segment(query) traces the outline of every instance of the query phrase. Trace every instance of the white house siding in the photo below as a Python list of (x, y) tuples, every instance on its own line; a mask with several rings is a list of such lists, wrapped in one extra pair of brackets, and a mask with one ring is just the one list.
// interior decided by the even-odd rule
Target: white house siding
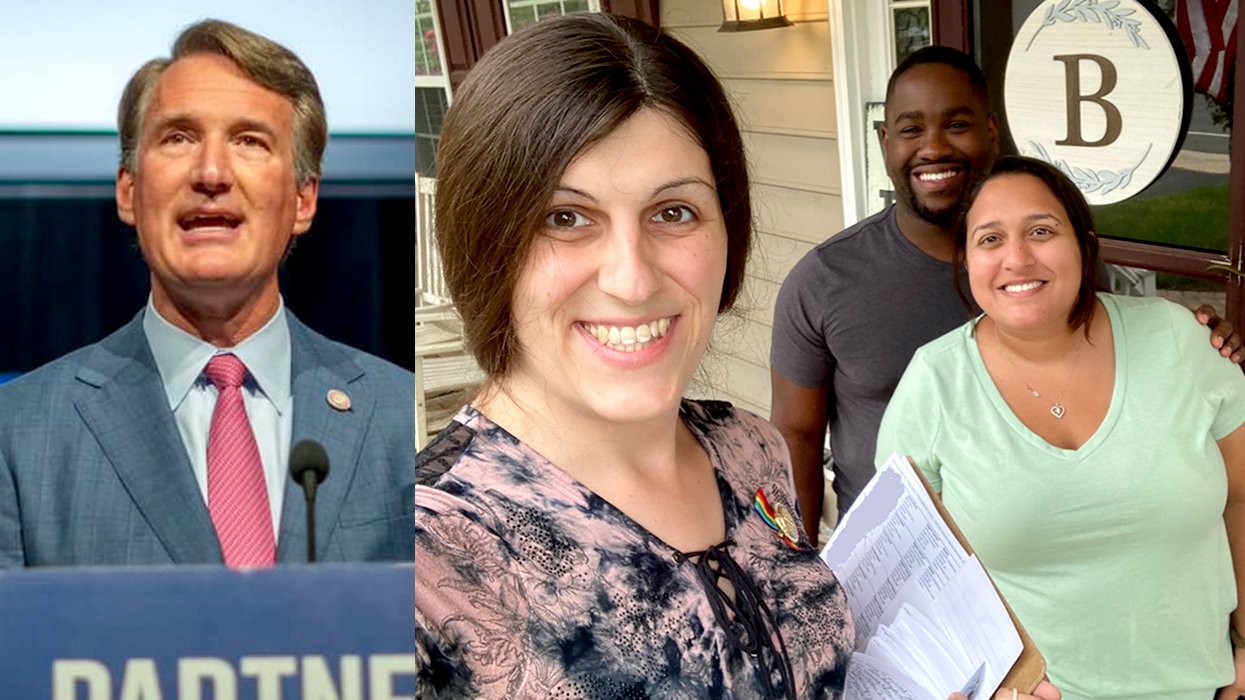
[(753, 199), (757, 228), (746, 283), (735, 313), (720, 319), (701, 377), (691, 391), (692, 395), (725, 399), (768, 418), (770, 405), (769, 350), (774, 301), (781, 282), (792, 267), (810, 248), (842, 228), (843, 223), (830, 30), (826, 0), (789, 0), (785, 9), (793, 27), (740, 33), (718, 33), (722, 18), (721, 3), (708, 0), (661, 0), (661, 27), (696, 50), (721, 79), (735, 105), (744, 134), (753, 185)]

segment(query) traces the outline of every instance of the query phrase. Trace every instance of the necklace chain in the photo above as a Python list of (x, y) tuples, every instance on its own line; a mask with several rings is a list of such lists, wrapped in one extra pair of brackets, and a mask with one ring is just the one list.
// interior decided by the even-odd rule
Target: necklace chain
[[(1073, 380), (1079, 361), (1079, 351), (1081, 344), (1079, 340), (1063, 355), (1065, 359), (1069, 353), (1073, 354), (1073, 363), (1066, 382), (1055, 401), (1051, 403), (1050, 412), (1056, 419), (1062, 419), (1066, 413), (1066, 407), (1062, 404), (1062, 400)], [(1041, 394), (1027, 382), (1015, 363), (1009, 352), (1003, 344), (999, 335), (997, 323), (991, 325), (994, 336), (999, 349), (1028, 393), (1035, 398), (1040, 398)]]

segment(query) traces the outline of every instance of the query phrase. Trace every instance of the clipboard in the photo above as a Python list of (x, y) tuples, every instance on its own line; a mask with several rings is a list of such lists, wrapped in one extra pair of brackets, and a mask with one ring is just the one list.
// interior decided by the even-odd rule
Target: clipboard
[[(1046, 661), (1034, 642), (991, 577), (991, 583), (1004, 606), (1022, 642), (1022, 651), (1017, 659), (1002, 681), (1002, 686), (1013, 687), (1029, 695), (1046, 675)], [(972, 555), (973, 549), (944, 505), (912, 458), (906, 457), (908, 463), (916, 474), (937, 511), (966, 553)], [(991, 695), (997, 690), (992, 688)]]

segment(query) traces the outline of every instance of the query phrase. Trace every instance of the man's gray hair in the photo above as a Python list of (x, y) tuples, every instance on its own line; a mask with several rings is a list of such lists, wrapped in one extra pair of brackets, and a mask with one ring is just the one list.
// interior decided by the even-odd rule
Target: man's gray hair
[(314, 75), (294, 53), (278, 43), (230, 23), (218, 20), (204, 20), (186, 28), (175, 41), (170, 58), (152, 59), (138, 69), (127, 84), (118, 107), (118, 125), (121, 153), (121, 167), (131, 173), (137, 172), (138, 155), (144, 119), (159, 78), (174, 61), (190, 55), (206, 53), (222, 55), (230, 60), (255, 83), (291, 99), (294, 112), (294, 150), (296, 183), (300, 188), (321, 174), (321, 162), (327, 138), (327, 125), (324, 107)]

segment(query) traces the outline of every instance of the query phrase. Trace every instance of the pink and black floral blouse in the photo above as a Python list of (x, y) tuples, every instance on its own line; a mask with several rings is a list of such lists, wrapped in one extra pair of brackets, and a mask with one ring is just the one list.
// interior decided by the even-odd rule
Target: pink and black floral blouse
[(758, 501), (795, 513), (789, 462), (784, 441), (771, 424), (725, 403), (684, 401), (680, 415), (707, 452), (714, 466), (725, 517), (727, 540), (702, 552), (677, 552), (469, 405), (417, 458), (416, 519), (416, 635), (420, 697), (627, 699), (661, 698), (840, 698), (853, 629), (842, 588), (801, 533), (795, 548), (759, 511)]

